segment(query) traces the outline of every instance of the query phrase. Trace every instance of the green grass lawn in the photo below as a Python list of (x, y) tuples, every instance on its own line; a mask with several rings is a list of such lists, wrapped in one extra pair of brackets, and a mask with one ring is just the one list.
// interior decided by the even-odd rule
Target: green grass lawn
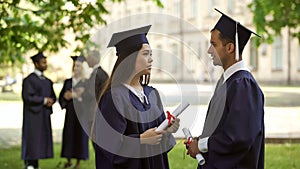
[[(265, 169), (300, 169), (300, 160), (299, 162), (300, 154), (300, 144), (266, 144), (265, 165)], [(184, 149), (183, 141), (179, 140), (177, 145), (169, 153), (169, 161), (171, 169), (196, 169), (196, 161), (188, 156), (184, 157), (185, 152)], [(0, 168), (7, 169), (22, 169), (23, 165), (23, 162), (20, 158), (20, 145), (15, 147), (4, 149), (0, 149)], [(42, 169), (56, 169), (63, 168), (63, 164), (65, 163), (65, 159), (60, 158), (61, 145), (56, 143), (54, 146), (55, 153), (54, 158), (50, 159), (40, 160), (39, 164)], [(90, 159), (81, 163), (81, 169), (95, 169), (94, 152), (91, 144), (90, 143)]]

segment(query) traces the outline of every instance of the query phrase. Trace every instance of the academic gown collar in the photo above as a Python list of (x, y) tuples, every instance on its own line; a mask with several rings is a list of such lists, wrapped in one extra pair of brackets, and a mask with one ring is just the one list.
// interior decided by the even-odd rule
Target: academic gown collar
[(140, 91), (136, 90), (136, 89), (129, 85), (124, 83), (123, 85), (131, 91), (134, 95), (138, 97), (141, 102), (144, 103), (146, 102), (146, 104), (149, 104), (147, 97), (144, 92), (144, 90)]
[(237, 62), (229, 67), (223, 74), (224, 78), (224, 79), (223, 83), (235, 73), (238, 71), (243, 70), (250, 72), (250, 71), (246, 66), (244, 61), (242, 60), (238, 62)]
[(34, 68), (34, 72), (37, 76), (41, 77), (39, 76), (43, 75), (43, 72), (39, 71), (41, 70), (35, 69)]

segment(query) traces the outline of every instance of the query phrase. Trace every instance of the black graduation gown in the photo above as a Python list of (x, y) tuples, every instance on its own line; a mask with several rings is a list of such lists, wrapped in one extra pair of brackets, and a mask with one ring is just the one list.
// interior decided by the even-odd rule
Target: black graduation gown
[(144, 86), (144, 92), (148, 99), (149, 104), (144, 104), (129, 90), (125, 86), (121, 85), (106, 92), (102, 98), (99, 107), (101, 111), (97, 115), (103, 116), (102, 121), (100, 117), (96, 117), (95, 133), (97, 146), (96, 149), (96, 169), (119, 169), (123, 168), (132, 169), (168, 169), (169, 167), (167, 153), (176, 143), (174, 137), (170, 134), (164, 135), (161, 144), (153, 146), (149, 145), (140, 145), (139, 135), (148, 129), (159, 126), (166, 118), (163, 109), (159, 94), (156, 89), (148, 86)]
[(53, 150), (52, 133), (51, 120), (50, 116), (53, 112), (51, 107), (46, 107), (44, 104), (44, 97), (51, 97), (56, 102), (56, 97), (53, 89), (53, 85), (52, 81), (47, 78), (41, 79), (34, 73), (29, 74), (23, 81), (22, 88), (23, 110), (23, 115), (22, 138), (22, 154), (21, 156), (23, 160), (34, 160), (53, 157)]
[(217, 127), (208, 140), (208, 153), (204, 153), (203, 155), (207, 163), (201, 167), (199, 164), (198, 168), (209, 169), (215, 168), (222, 169), (233, 169), (237, 168), (250, 169), (264, 169), (264, 95), (250, 72), (241, 70), (235, 73), (226, 81), (226, 85), (222, 85), (221, 87), (226, 88), (226, 101), (222, 117)]
[[(77, 117), (77, 114), (74, 108), (74, 104), (73, 99), (69, 100), (64, 99), (63, 95), (66, 91), (71, 90), (74, 88), (83, 86), (83, 82), (82, 81), (78, 82), (75, 86), (72, 87), (72, 79), (66, 79), (65, 81), (62, 89), (59, 96), (59, 103), (62, 109), (66, 109), (65, 119), (63, 131), (61, 157), (72, 158), (80, 159), (84, 160), (89, 158), (88, 140), (88, 136), (83, 129)], [(80, 104), (80, 102), (76, 102), (76, 104)]]

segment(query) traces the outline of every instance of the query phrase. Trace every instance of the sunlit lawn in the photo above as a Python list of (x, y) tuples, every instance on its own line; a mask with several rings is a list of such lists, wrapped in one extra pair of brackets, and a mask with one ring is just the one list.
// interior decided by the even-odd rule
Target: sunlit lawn
[[(300, 144), (266, 144), (265, 165), (265, 169), (300, 169), (300, 160), (299, 162), (300, 154)], [(169, 161), (171, 169), (196, 169), (196, 164), (195, 160), (194, 160), (187, 156), (186, 156), (184, 160), (184, 148), (183, 141), (179, 140), (177, 145), (169, 152)], [(7, 169), (22, 169), (23, 165), (23, 162), (20, 158), (20, 146), (15, 146), (15, 147), (4, 149), (0, 149), (0, 168)], [(53, 169), (62, 168), (65, 161), (65, 159), (60, 158), (61, 145), (56, 143), (54, 147), (55, 155), (53, 159), (40, 160), (40, 168), (45, 169)], [(90, 159), (81, 163), (81, 169), (91, 169), (95, 168), (94, 156), (94, 152), (92, 147), (90, 144)]]

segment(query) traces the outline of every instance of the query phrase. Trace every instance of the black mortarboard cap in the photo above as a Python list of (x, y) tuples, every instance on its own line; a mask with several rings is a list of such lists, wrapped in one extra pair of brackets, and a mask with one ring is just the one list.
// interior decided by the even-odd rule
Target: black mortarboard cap
[(35, 55), (30, 57), (31, 58), (33, 62), (37, 62), (42, 58), (46, 58), (46, 56), (44, 56), (43, 52), (39, 52)]
[(147, 40), (146, 36), (151, 26), (152, 25), (147, 25), (149, 26), (146, 26), (138, 28), (125, 31), (121, 32), (114, 33), (107, 47), (111, 47), (116, 46), (117, 56), (121, 56), (125, 57), (134, 52), (138, 50), (136, 47), (140, 45), (145, 43), (149, 44), (148, 40)]
[(77, 61), (83, 62), (86, 61), (85, 57), (82, 55), (78, 56), (71, 56), (71, 57), (75, 63), (76, 60)]
[[(252, 33), (259, 37), (260, 37), (259, 35), (250, 30), (222, 12), (215, 8), (215, 10), (222, 14), (222, 15), (218, 21), (213, 29), (213, 30), (215, 29), (219, 30), (222, 34), (235, 41), (236, 41), (236, 44), (238, 50), (238, 46), (240, 46), (242, 50), (247, 43)], [(238, 40), (236, 40), (236, 36), (238, 36)], [(237, 53), (238, 55), (238, 52)]]

